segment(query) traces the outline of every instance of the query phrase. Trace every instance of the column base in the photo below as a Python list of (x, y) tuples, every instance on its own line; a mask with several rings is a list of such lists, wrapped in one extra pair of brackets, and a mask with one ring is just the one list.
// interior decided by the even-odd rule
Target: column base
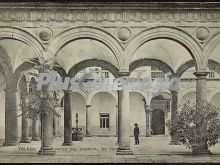
[(3, 146), (17, 146), (18, 144), (18, 142), (16, 141), (7, 141), (3, 143)]
[(39, 137), (32, 137), (31, 141), (40, 141), (42, 139)]
[(38, 153), (40, 155), (55, 155), (56, 153), (54, 149), (54, 148), (45, 147), (45, 148), (40, 149)]
[(61, 137), (62, 135), (60, 132), (59, 135), (58, 133), (56, 137)]
[(91, 137), (93, 135), (90, 133), (91, 132), (86, 130), (85, 138), (86, 137)]
[(180, 142), (176, 141), (170, 141), (169, 145), (181, 145)]
[(61, 145), (64, 146), (73, 146), (73, 143), (71, 142), (65, 142)]
[(116, 155), (133, 155), (133, 152), (129, 149), (122, 149), (118, 148), (116, 152)]
[(25, 138), (26, 139), (22, 139), (21, 138), (20, 143), (31, 143), (31, 141), (30, 140)]
[(147, 134), (146, 133), (145, 137), (151, 137), (151, 135)]
[(94, 135), (88, 134), (86, 134), (85, 137), (92, 137)]

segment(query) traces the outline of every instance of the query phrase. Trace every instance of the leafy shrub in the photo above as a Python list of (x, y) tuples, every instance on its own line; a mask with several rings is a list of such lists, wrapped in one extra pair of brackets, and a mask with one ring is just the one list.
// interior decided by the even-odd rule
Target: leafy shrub
[(180, 107), (180, 111), (177, 115), (177, 117), (173, 124), (171, 125), (174, 129), (178, 140), (183, 144), (194, 151), (199, 150), (208, 149), (208, 147), (215, 145), (218, 141), (218, 139), (220, 135), (220, 121), (218, 117), (218, 113), (219, 109), (206, 101), (203, 100), (196, 104), (185, 103)]

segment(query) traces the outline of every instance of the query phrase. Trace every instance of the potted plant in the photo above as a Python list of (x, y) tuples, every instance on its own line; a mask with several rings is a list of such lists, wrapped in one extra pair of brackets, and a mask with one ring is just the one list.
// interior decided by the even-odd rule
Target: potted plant
[(209, 154), (211, 153), (208, 148), (216, 144), (220, 135), (220, 121), (218, 117), (218, 111), (219, 109), (211, 104), (204, 100), (200, 100), (197, 104), (186, 103), (181, 106), (180, 107), (181, 110), (179, 112), (176, 119), (172, 125), (175, 131), (178, 140), (189, 148), (191, 149), (193, 154)]

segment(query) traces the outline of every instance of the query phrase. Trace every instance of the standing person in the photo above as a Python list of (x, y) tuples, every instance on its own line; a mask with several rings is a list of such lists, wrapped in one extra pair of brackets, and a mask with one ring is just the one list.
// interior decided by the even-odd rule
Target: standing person
[(139, 144), (139, 136), (138, 138), (139, 134), (139, 128), (137, 123), (133, 124), (135, 125), (134, 132), (135, 141), (135, 145)]

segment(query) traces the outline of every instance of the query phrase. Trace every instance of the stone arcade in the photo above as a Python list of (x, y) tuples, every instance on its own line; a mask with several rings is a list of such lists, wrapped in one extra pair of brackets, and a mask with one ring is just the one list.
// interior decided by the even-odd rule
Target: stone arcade
[[(165, 122), (169, 120), (173, 121), (178, 113), (178, 105), (184, 102), (206, 99), (219, 107), (220, 85), (219, 79), (220, 67), (220, 15), (219, 4), (182, 3), (182, 7), (168, 5), (164, 6), (159, 3), (113, 3), (110, 8), (108, 3), (102, 3), (84, 4), (71, 2), (67, 6), (59, 3), (19, 3), (1, 2), (0, 7), (0, 107), (1, 114), (0, 127), (0, 136), (5, 139), (4, 146), (13, 146), (21, 143), (40, 140), (40, 124), (38, 120), (29, 120), (23, 116), (17, 117), (21, 111), (17, 111), (20, 100), (27, 100), (23, 93), (25, 91), (31, 92), (36, 89), (35, 78), (38, 76), (32, 63), (27, 61), (36, 58), (53, 58), (57, 65), (54, 69), (63, 77), (80, 77), (84, 73), (93, 73), (94, 77), (144, 77), (148, 76), (152, 78), (163, 77), (181, 77), (180, 91), (164, 91), (159, 97), (153, 97), (148, 90), (129, 91), (123, 90), (119, 92), (100, 90), (90, 92), (79, 90), (75, 92), (65, 91), (58, 97), (62, 106), (56, 110), (61, 116), (60, 118), (53, 117), (53, 122), (46, 120), (44, 129), (48, 132), (45, 143), (49, 152), (53, 151), (52, 136), (63, 136), (63, 145), (73, 145), (71, 134), (74, 121), (75, 113), (79, 113), (79, 120), (85, 136), (118, 136), (118, 149), (116, 154), (132, 154), (130, 147), (130, 137), (134, 123), (139, 121), (141, 136), (152, 136), (158, 134), (164, 134), (169, 135)], [(171, 137), (170, 144), (178, 144), (176, 137)]]

